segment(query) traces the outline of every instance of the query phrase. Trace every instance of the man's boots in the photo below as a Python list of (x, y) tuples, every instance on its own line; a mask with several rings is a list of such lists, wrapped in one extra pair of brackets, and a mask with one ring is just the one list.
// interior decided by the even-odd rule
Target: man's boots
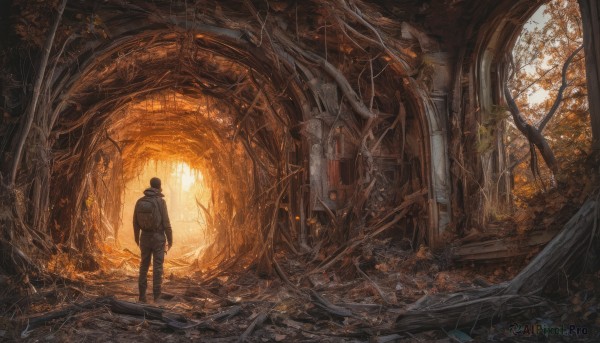
[(139, 285), (139, 302), (145, 303), (147, 302), (146, 293), (146, 284), (143, 283), (145, 282), (140, 282)]

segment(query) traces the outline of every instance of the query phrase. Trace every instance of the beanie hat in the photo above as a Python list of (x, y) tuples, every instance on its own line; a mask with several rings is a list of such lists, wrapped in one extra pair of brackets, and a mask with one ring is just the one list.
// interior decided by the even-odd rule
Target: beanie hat
[(150, 185), (152, 188), (161, 189), (161, 180), (159, 178), (155, 177), (153, 177), (150, 181)]

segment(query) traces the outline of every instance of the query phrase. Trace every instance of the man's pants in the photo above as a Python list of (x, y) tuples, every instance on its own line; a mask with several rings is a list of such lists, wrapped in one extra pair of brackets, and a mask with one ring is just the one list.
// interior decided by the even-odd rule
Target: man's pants
[(142, 231), (140, 238), (141, 259), (139, 279), (139, 291), (140, 297), (145, 296), (147, 287), (147, 275), (151, 258), (153, 261), (153, 293), (155, 298), (159, 296), (161, 292), (161, 288), (166, 239), (163, 231), (157, 232), (146, 232)]

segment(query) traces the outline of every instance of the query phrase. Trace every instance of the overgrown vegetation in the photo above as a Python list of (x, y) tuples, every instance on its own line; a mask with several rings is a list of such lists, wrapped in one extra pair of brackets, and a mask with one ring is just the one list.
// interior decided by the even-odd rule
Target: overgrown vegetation
[[(555, 155), (559, 165), (558, 181), (565, 182), (574, 174), (580, 175), (590, 168), (584, 163), (591, 150), (591, 130), (587, 96), (585, 61), (583, 51), (577, 49), (582, 46), (581, 14), (576, 0), (567, 1), (551, 1), (542, 8), (544, 22), (532, 23), (524, 29), (513, 50), (515, 75), (511, 80), (511, 87), (515, 92), (515, 99), (527, 121), (536, 127), (548, 127), (542, 132)], [(552, 186), (551, 174), (546, 166), (538, 163), (540, 175), (534, 175), (532, 170), (538, 171), (538, 167), (532, 167), (530, 163), (536, 163), (536, 159), (524, 158), (528, 153), (528, 144), (521, 134), (512, 127), (507, 136), (509, 151), (513, 161), (514, 189), (517, 204), (521, 204), (523, 199), (531, 197), (538, 191)], [(549, 114), (555, 105), (563, 77), (567, 80), (562, 99), (558, 103), (556, 113)], [(563, 76), (563, 70), (572, 53), (576, 53), (570, 62)]]
[[(180, 0), (79, 2), (14, 0), (12, 25), (17, 45), (0, 51), (3, 122), (0, 128), (0, 288), (0, 310), (17, 319), (8, 320), (10, 335), (26, 338), (32, 329), (62, 318), (91, 318), (98, 313), (100, 321), (116, 320), (125, 330), (190, 333), (190, 329), (216, 331), (216, 340), (239, 335), (244, 342), (265, 322), (272, 326), (262, 339), (284, 327), (297, 330), (291, 337), (314, 340), (332, 332), (339, 340), (372, 339), (385, 342), (399, 338), (412, 339), (413, 331), (436, 330), (433, 336), (446, 336), (445, 330), (522, 316), (522, 309), (537, 311), (547, 305), (543, 289), (557, 273), (570, 276), (597, 236), (598, 199), (584, 196), (560, 226), (565, 229), (542, 250), (545, 241), (531, 241), (489, 221), (489, 208), (500, 203), (501, 159), (499, 132), (507, 113), (502, 105), (482, 114), (480, 101), (490, 104), (503, 98), (503, 51), (492, 57), (489, 38), (500, 32), (505, 37), (495, 48), (506, 48), (531, 5), (530, 1), (455, 1), (436, 6), (414, 1), (191, 1)], [(120, 223), (125, 183), (137, 176), (147, 161), (176, 159), (202, 172), (212, 193), (210, 205), (199, 204), (215, 241), (192, 266), (173, 258), (171, 267), (186, 276), (168, 276), (178, 287), (172, 296), (187, 316), (104, 296), (107, 292), (127, 298), (138, 258), (130, 251), (119, 251), (104, 240)], [(453, 263), (525, 260), (541, 250), (540, 255), (518, 275), (514, 267), (509, 274), (474, 283), (448, 282)], [(549, 141), (556, 144), (566, 133), (553, 126)], [(232, 325), (214, 323), (244, 313), (245, 319)], [(132, 318), (106, 319), (113, 313), (143, 317), (142, 325)], [(566, 98), (581, 107), (580, 99), (570, 86)], [(542, 130), (539, 126), (524, 122), (529, 129)], [(515, 250), (515, 238), (526, 242)], [(490, 70), (479, 65), (485, 58)]]

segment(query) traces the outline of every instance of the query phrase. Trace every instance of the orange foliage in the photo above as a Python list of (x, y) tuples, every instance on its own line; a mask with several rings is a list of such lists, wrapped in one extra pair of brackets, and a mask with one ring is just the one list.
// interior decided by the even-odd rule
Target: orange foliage
[[(545, 21), (525, 27), (513, 51), (516, 73), (510, 85), (518, 94), (515, 99), (525, 117), (537, 127), (553, 105), (562, 80), (562, 68), (568, 56), (582, 44), (582, 29), (579, 8), (576, 0), (553, 0), (541, 8)], [(584, 55), (581, 50), (570, 64), (567, 74), (568, 86), (564, 93), (564, 98), (559, 108), (543, 132), (559, 162), (560, 170), (556, 177), (559, 182), (570, 177), (575, 170), (583, 167), (578, 161), (587, 155), (591, 146), (591, 128), (588, 107)], [(549, 187), (551, 174), (538, 154), (538, 164), (541, 170), (543, 184), (535, 180), (530, 169), (529, 145), (524, 137), (512, 126), (507, 136), (508, 151), (513, 161), (527, 155), (526, 160), (513, 169), (514, 181), (514, 194), (519, 206), (520, 200), (529, 198), (538, 192), (544, 186)]]

